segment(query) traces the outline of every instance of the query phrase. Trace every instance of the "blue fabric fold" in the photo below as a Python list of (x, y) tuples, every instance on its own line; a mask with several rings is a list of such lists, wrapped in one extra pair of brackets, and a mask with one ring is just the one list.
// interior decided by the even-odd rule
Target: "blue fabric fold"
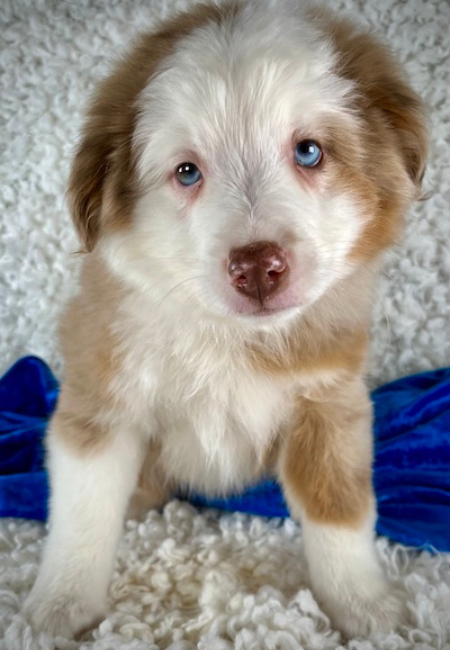
[[(374, 432), (375, 436), (374, 484), (378, 505), (377, 532), (406, 545), (441, 551), (450, 551), (450, 367), (399, 379), (379, 388), (372, 393), (375, 416)], [(27, 357), (18, 361), (0, 380), (0, 515), (45, 520), (47, 516), (48, 486), (43, 441), (48, 421), (57, 403), (58, 385), (48, 366), (37, 357)], [(288, 513), (279, 485), (271, 480), (266, 480), (240, 494), (224, 499), (210, 499), (197, 495), (190, 500), (196, 504), (232, 511), (239, 511), (266, 516), (287, 517)]]
[(44, 469), (44, 454), (43, 439), (49, 419), (56, 405), (58, 390), (58, 385), (50, 370), (43, 361), (35, 357), (27, 357), (17, 362), (0, 380), (0, 516), (22, 517), (43, 520), (47, 517), (48, 486), (46, 473)]

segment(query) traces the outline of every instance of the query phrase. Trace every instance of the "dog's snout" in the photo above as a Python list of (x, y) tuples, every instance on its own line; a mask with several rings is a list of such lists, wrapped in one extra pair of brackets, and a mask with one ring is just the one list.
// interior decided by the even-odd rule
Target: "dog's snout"
[(229, 258), (228, 271), (235, 289), (245, 295), (259, 301), (262, 306), (266, 299), (283, 285), (287, 277), (289, 269), (285, 253), (277, 244), (269, 242), (258, 242), (231, 251)]

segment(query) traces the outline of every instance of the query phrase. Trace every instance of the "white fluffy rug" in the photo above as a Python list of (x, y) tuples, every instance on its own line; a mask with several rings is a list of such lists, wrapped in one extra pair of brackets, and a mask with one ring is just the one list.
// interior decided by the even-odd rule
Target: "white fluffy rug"
[[(135, 32), (188, 2), (144, 0), (0, 0), (0, 118), (2, 126), (0, 137), (0, 371), (26, 352), (43, 356), (61, 376), (61, 360), (55, 341), (57, 317), (65, 298), (74, 290), (77, 259), (70, 255), (77, 245), (63, 200), (69, 164), (89, 92), (97, 78), (106, 72), (108, 59), (118, 54)], [(332, 631), (308, 590), (299, 529), (294, 523), (198, 512), (185, 504), (171, 503), (162, 514), (150, 513), (144, 524), (128, 523), (111, 590), (111, 614), (95, 633), (82, 643), (58, 642), (57, 648), (152, 650), (156, 648), (222, 650), (234, 647), (249, 650), (341, 648), (338, 634)], [(432, 154), (424, 187), (432, 198), (417, 205), (410, 217), (403, 245), (391, 256), (375, 313), (372, 379), (374, 385), (406, 373), (450, 364), (450, 217), (450, 129), (449, 0), (339, 0), (332, 4), (355, 13), (390, 42), (405, 62), (414, 85), (429, 104), (431, 116)], [(345, 646), (352, 649), (450, 648), (450, 558), (410, 553), (379, 540), (379, 550), (390, 573), (402, 581), (409, 595), (410, 624), (398, 633), (371, 641), (353, 640)], [(0, 523), (0, 650), (47, 650), (56, 646), (51, 639), (35, 639), (16, 612), (35, 578), (44, 530), (39, 524), (7, 521)]]
[(450, 557), (411, 553), (399, 546), (391, 546), (383, 539), (379, 540), (378, 547), (382, 561), (392, 578), (401, 582), (408, 595), (409, 624), (396, 633), (380, 636), (373, 641), (352, 640), (345, 646), (317, 605), (308, 587), (299, 527), (290, 520), (268, 520), (236, 514), (217, 517), (213, 511), (199, 512), (186, 503), (171, 502), (162, 513), (150, 512), (144, 523), (128, 522), (121, 545), (110, 594), (110, 616), (81, 644), (61, 639), (55, 646), (53, 641), (43, 636), (36, 638), (20, 617), (13, 617), (36, 575), (42, 544), (43, 528), (37, 524), (12, 522), (3, 526), (0, 541), (0, 561), (2, 568), (0, 583), (0, 636), (5, 635), (0, 648), (11, 650), (48, 650), (56, 647), (62, 650), (110, 650), (114, 649), (151, 650), (166, 648), (173, 650), (274, 650), (328, 650), (345, 647), (356, 650), (432, 649), (450, 649)]

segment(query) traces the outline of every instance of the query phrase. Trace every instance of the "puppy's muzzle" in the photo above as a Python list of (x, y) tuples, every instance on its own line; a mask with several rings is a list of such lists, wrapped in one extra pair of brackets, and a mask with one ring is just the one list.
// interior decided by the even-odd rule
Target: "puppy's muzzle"
[(263, 306), (267, 298), (273, 295), (286, 285), (289, 269), (285, 253), (277, 244), (269, 242), (258, 242), (232, 250), (229, 257), (228, 273), (231, 278), (234, 288), (240, 293), (259, 302)]

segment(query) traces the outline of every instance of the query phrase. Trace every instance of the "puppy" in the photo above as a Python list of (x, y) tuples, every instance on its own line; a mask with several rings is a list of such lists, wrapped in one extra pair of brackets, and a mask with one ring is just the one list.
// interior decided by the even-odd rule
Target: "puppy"
[(34, 626), (54, 634), (74, 635), (97, 623), (104, 614), (116, 548), (129, 504), (157, 508), (179, 489), (217, 495), (237, 492), (271, 471), (280, 481), (292, 516), (299, 519), (314, 593), (335, 626), (351, 637), (389, 630), (402, 621), (402, 600), (386, 582), (374, 551), (373, 532), (376, 513), (371, 478), (372, 450), (372, 411), (364, 381), (370, 314), (382, 253), (397, 239), (405, 211), (419, 193), (426, 154), (426, 135), (421, 105), (384, 46), (328, 11), (293, 0), (276, 3), (251, 1), (200, 5), (162, 25), (156, 34), (145, 35), (101, 85), (89, 111), (71, 174), (69, 192), (73, 218), (85, 249), (80, 291), (67, 308), (61, 328), (67, 374), (47, 440), (52, 493), (49, 535), (40, 572), (24, 610)]

